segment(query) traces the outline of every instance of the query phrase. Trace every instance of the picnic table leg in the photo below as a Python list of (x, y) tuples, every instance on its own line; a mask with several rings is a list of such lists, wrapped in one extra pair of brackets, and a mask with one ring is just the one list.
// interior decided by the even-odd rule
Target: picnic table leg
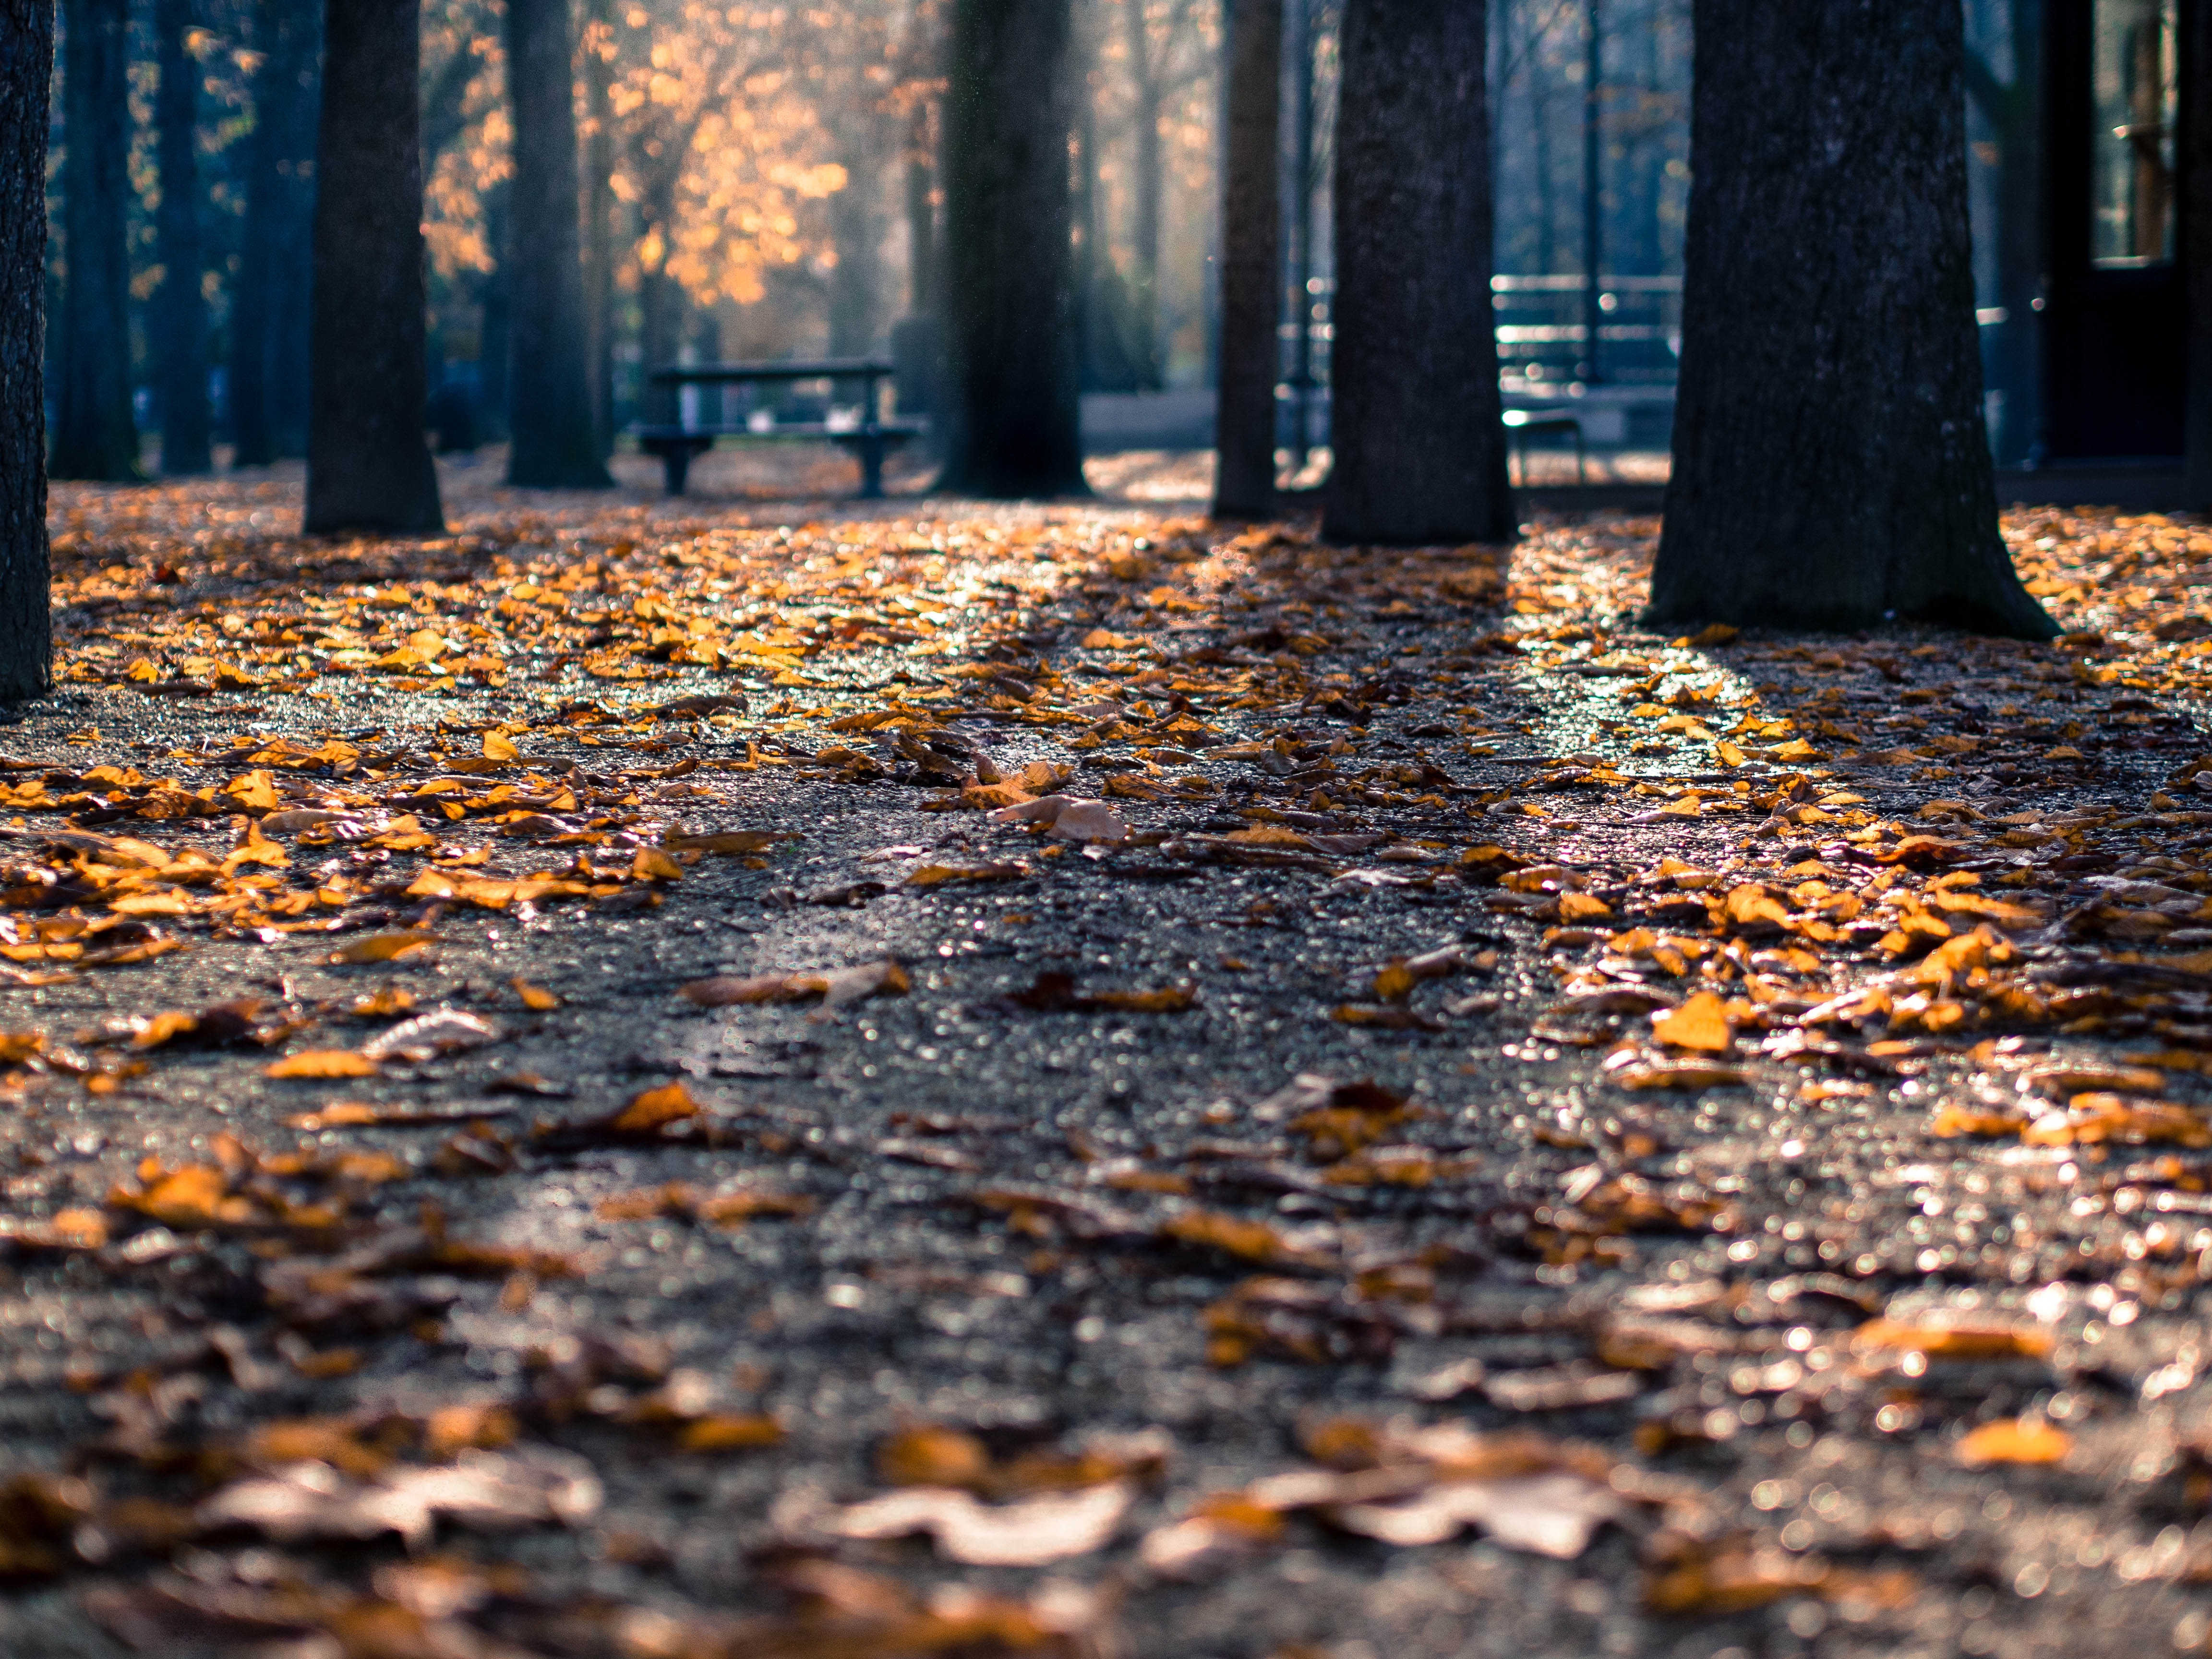
[(882, 472), (885, 446), (880, 436), (864, 433), (853, 441), (852, 447), (859, 460), (862, 470), (862, 486), (860, 492), (860, 499), (880, 499), (883, 495)]
[(679, 444), (670, 446), (662, 452), (665, 491), (669, 497), (681, 496), (685, 494), (688, 482), (688, 471), (693, 452), (690, 447)]

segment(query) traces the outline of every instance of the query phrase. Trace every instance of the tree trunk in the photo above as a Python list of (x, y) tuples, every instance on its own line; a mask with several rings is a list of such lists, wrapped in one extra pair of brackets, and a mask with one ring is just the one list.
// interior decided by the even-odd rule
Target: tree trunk
[(579, 218), (578, 148), (569, 0), (507, 0), (508, 82), (515, 125), (508, 253), (513, 308), (510, 386), (511, 440), (508, 483), (518, 488), (603, 489), (613, 484), (598, 451), (588, 380)]
[(591, 0), (586, 16), (593, 29), (585, 57), (586, 109), (592, 129), (586, 149), (586, 227), (584, 245), (586, 346), (596, 452), (603, 461), (613, 454), (616, 434), (614, 395), (615, 264), (613, 221), (617, 201), (612, 186), (615, 158), (611, 64), (598, 47), (602, 36), (613, 27), (612, 0)]
[(404, 535), (443, 533), (436, 474), (423, 435), (427, 374), (418, 91), (420, 39), (417, 0), (329, 0), (314, 233), (315, 277), (306, 532), (313, 535), (357, 531)]
[(495, 266), (479, 279), (477, 295), (480, 312), (477, 392), (478, 429), (481, 441), (502, 444), (510, 441), (514, 359), (513, 339), (513, 260), (508, 252), (508, 181), (495, 183), (483, 198), (488, 244), (495, 252)]
[(46, 523), (46, 411), (43, 342), (47, 257), (46, 173), (54, 19), (52, 0), (0, 0), (0, 699), (12, 701), (43, 694), (51, 685), (50, 563)]
[(945, 112), (949, 436), (945, 489), (998, 498), (1088, 493), (1082, 471), (1068, 151), (1070, 18), (1067, 0), (955, 0)]
[(252, 44), (259, 60), (251, 84), (254, 127), (246, 143), (243, 171), (246, 203), (237, 278), (231, 295), (228, 402), (235, 466), (260, 466), (305, 451), (312, 277), (312, 230), (314, 199), (314, 134), (319, 82), (320, 7), (295, 5), (289, 0), (260, 0), (254, 11)]
[(203, 260), (197, 156), (197, 90), (200, 69), (185, 47), (192, 18), (191, 0), (156, 0), (153, 20), (159, 76), (155, 110), (161, 198), (156, 226), (158, 255), (165, 272), (149, 318), (153, 328), (161, 436), (161, 471), (170, 476), (201, 475), (211, 470), (207, 362), (207, 307), (202, 287)]
[(2023, 637), (2048, 638), (2057, 631), (2013, 574), (1998, 528), (1975, 325), (1964, 136), (1962, 21), (1958, 0), (1863, 0), (1848, 8), (1774, 6), (1763, 0), (1696, 0), (1692, 156), (1680, 382), (1662, 539), (1652, 583), (1652, 619), (1857, 629), (1902, 615)]
[(283, 6), (281, 46), (285, 57), (278, 165), (280, 194), (270, 311), (270, 341), (268, 349), (268, 402), (274, 447), (283, 457), (305, 456), (309, 442), (318, 143), (324, 8), (319, 4)]
[(1338, 288), (1333, 362), (1334, 459), (1323, 531), (1330, 541), (1413, 544), (1510, 541), (1516, 529), (1508, 484), (1490, 295), (1492, 234), (1483, 0), (1346, 0), (1343, 16), (1334, 204)]
[(70, 0), (64, 40), (64, 155), (62, 185), (66, 269), (62, 362), (52, 465), (55, 477), (115, 482), (139, 480), (138, 441), (132, 405), (126, 208), (131, 191), (128, 176), (127, 0)]
[(1279, 329), (1282, 295), (1279, 112), (1282, 71), (1282, 0), (1236, 0), (1228, 47), (1230, 125), (1224, 203), (1221, 295), (1222, 337), (1217, 418), (1218, 471), (1213, 509), (1218, 517), (1264, 518), (1274, 507), (1278, 380), (1281, 356)]
[(237, 275), (231, 291), (226, 403), (234, 468), (266, 466), (276, 458), (268, 407), (270, 295), (275, 291), (282, 187), (278, 168), (281, 144), (276, 118), (285, 71), (276, 44), (283, 0), (262, 0), (255, 12), (252, 40), (258, 61), (251, 81), (254, 126), (244, 143), (243, 178), (245, 204)]
[(1158, 390), (1164, 381), (1159, 338), (1160, 303), (1158, 282), (1164, 183), (1160, 131), (1162, 93), (1151, 67), (1151, 52), (1143, 0), (1123, 0), (1127, 49), (1133, 82), (1132, 208), (1132, 258), (1128, 283), (1137, 325), (1132, 345), (1138, 364), (1140, 389)]
[(878, 332), (883, 223), (879, 215), (880, 180), (874, 133), (859, 132), (842, 159), (847, 175), (845, 186), (830, 198), (832, 240), (836, 257), (829, 295), (830, 352), (834, 356), (867, 355), (875, 345)]
[(929, 142), (929, 122), (926, 108), (917, 107), (906, 161), (905, 205), (909, 241), (909, 314), (925, 316), (935, 309), (939, 252), (936, 231), (935, 179)]
[(2179, 240), (2188, 279), (2190, 328), (2186, 435), (2187, 478), (2190, 498), (2200, 512), (2212, 513), (2212, 0), (2195, 0), (2193, 14), (2185, 21), (2191, 59), (2181, 77), (2186, 103), (2180, 118), (2185, 151), (2180, 164), (2185, 191)]

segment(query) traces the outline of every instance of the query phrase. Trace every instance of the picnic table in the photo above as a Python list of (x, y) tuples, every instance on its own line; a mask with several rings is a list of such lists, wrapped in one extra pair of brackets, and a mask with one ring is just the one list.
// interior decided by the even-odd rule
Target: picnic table
[(690, 462), (723, 436), (832, 442), (853, 453), (861, 465), (861, 498), (881, 497), (884, 457), (892, 449), (923, 434), (921, 422), (879, 418), (878, 384), (896, 373), (896, 365), (887, 359), (830, 358), (667, 367), (653, 371), (649, 379), (657, 386), (718, 386), (822, 380), (863, 381), (865, 392), (857, 421), (780, 422), (769, 411), (756, 411), (740, 423), (721, 419), (642, 425), (637, 434), (641, 450), (662, 460), (666, 494), (679, 496), (685, 491)]

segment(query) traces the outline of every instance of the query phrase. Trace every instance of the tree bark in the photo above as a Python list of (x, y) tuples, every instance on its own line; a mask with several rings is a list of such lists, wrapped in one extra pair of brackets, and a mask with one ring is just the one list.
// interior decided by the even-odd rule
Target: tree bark
[(605, 489), (613, 484), (599, 453), (590, 397), (580, 248), (574, 61), (568, 0), (507, 0), (507, 74), (515, 124), (508, 258), (512, 297), (510, 486), (557, 489)]
[(1274, 509), (1278, 379), (1280, 367), (1279, 324), (1283, 289), (1281, 233), (1279, 112), (1282, 71), (1282, 0), (1235, 0), (1228, 48), (1230, 125), (1224, 201), (1221, 313), (1223, 323), (1217, 419), (1218, 469), (1213, 508), (1216, 517), (1264, 518)]
[(2200, 512), (2212, 512), (2212, 0), (2195, 0), (2185, 36), (2191, 54), (2181, 79), (2187, 101), (2180, 122), (2186, 150), (2181, 163), (2185, 191), (2179, 239), (2189, 285), (2190, 348), (2185, 439), (2188, 494)]
[(444, 527), (435, 471), (422, 435), (427, 376), (419, 121), (419, 14), (416, 0), (329, 0), (314, 233), (315, 277), (306, 532), (439, 534)]
[(953, 14), (945, 120), (949, 443), (942, 489), (996, 498), (1088, 493), (1082, 471), (1068, 140), (1071, 128), (1068, 0), (957, 0)]
[(63, 343), (52, 467), (55, 477), (115, 482), (141, 479), (131, 374), (129, 262), (125, 216), (131, 190), (128, 176), (127, 0), (70, 0), (64, 42), (64, 156), (62, 183), (66, 279), (64, 293)]
[(1664, 526), (1653, 580), (1650, 617), (1794, 628), (1860, 629), (1899, 615), (2021, 637), (2049, 638), (2057, 629), (2017, 580), (1999, 533), (1975, 324), (1964, 136), (1962, 19), (1958, 0), (1855, 0), (1847, 7), (1778, 7), (1759, 0), (1698, 0), (1680, 374)]
[(197, 148), (197, 94), (199, 68), (187, 49), (186, 37), (192, 23), (192, 0), (156, 0), (153, 20), (159, 77), (155, 115), (161, 198), (156, 223), (157, 251), (165, 274), (150, 313), (157, 370), (162, 472), (171, 476), (202, 475), (211, 470), (207, 352), (207, 307), (202, 286), (203, 264)]
[(52, 0), (0, 0), (0, 698), (10, 701), (40, 695), (51, 685), (50, 565), (46, 520), (46, 447), (43, 343), (47, 258), (46, 179), (55, 18)]
[(1511, 541), (1516, 530), (1507, 477), (1490, 292), (1492, 232), (1483, 0), (1346, 0), (1343, 16), (1334, 201), (1338, 288), (1333, 361), (1334, 458), (1323, 529), (1329, 541), (1410, 545)]

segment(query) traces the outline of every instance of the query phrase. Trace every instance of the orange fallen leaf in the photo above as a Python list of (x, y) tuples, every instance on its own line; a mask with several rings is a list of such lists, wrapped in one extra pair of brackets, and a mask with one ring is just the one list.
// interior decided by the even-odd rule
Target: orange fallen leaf
[(263, 1075), (272, 1079), (303, 1080), (329, 1080), (377, 1076), (380, 1069), (375, 1061), (353, 1050), (309, 1050), (288, 1056), (263, 1067)]
[(2042, 1419), (2021, 1419), (1987, 1423), (1965, 1435), (1954, 1449), (1956, 1460), (1968, 1467), (1983, 1467), (1995, 1463), (2045, 1465), (2061, 1462), (2070, 1454), (2074, 1443), (2070, 1436)]
[(1653, 1036), (1660, 1042), (1672, 1047), (1703, 1053), (1724, 1054), (1733, 1047), (1734, 1035), (1726, 1017), (1726, 1004), (1716, 993), (1699, 992), (1680, 1006), (1654, 1018)]

